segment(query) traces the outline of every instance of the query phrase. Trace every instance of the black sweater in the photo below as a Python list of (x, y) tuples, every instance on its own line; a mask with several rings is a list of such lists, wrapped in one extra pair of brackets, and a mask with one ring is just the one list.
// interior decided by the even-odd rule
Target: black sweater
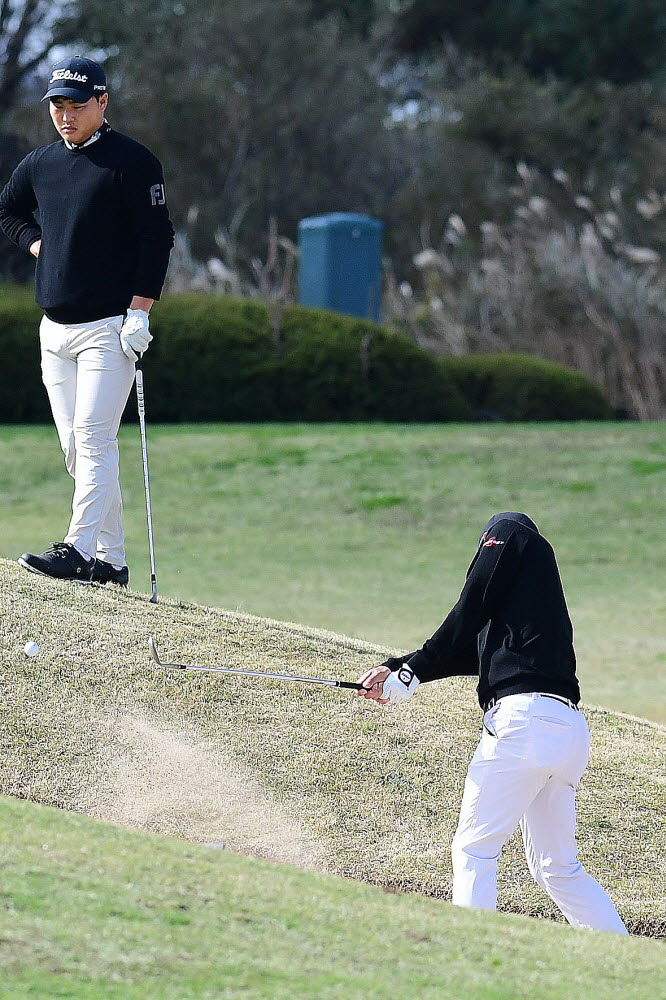
[(35, 149), (18, 165), (0, 196), (0, 226), (7, 237), (27, 251), (38, 238), (42, 240), (36, 271), (36, 300), (50, 318), (60, 323), (81, 323), (125, 313), (134, 295), (158, 299), (163, 285), (174, 235), (166, 204), (163, 173), (160, 163), (144, 146), (104, 124), (99, 140), (75, 151), (67, 147), (63, 140)]
[(441, 626), (417, 652), (384, 661), (393, 671), (407, 661), (421, 682), (457, 675), (479, 675), (478, 696), (482, 708), (494, 696), (533, 692), (557, 694), (578, 703), (580, 696), (573, 643), (573, 633), (554, 552), (547, 540), (523, 523), (505, 517), (492, 520), (467, 573), (466, 582), (458, 601)]

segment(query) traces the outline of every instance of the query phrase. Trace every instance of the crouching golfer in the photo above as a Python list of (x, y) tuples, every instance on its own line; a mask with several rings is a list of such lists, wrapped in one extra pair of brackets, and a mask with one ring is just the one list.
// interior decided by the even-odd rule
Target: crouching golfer
[(54, 578), (125, 585), (128, 581), (123, 534), (117, 431), (135, 375), (135, 363), (151, 341), (148, 312), (160, 295), (173, 242), (173, 230), (167, 211), (162, 169), (157, 159), (141, 144), (113, 130), (105, 119), (108, 97), (104, 70), (97, 62), (79, 56), (63, 60), (53, 68), (45, 97), (53, 123), (62, 140), (35, 149), (16, 168), (0, 197), (0, 227), (11, 240), (36, 257), (36, 300), (45, 312), (40, 329), (42, 372), (67, 469), (75, 481), (71, 520), (66, 538), (41, 554), (24, 553), (18, 561), (29, 571)]
[(491, 518), (483, 531), (459, 600), (438, 630), (418, 651), (371, 669), (359, 679), (370, 690), (358, 694), (382, 703), (405, 701), (421, 683), (455, 675), (478, 675), (478, 696), (483, 712), (483, 733), (467, 773), (458, 827), (452, 843), (453, 904), (494, 910), (497, 902), (497, 863), (502, 847), (519, 824), (530, 872), (572, 925), (624, 934), (628, 933), (607, 894), (578, 861), (575, 834), (575, 790), (587, 764), (590, 738), (586, 720), (577, 707), (580, 695), (575, 669), (572, 628), (553, 549), (530, 518), (520, 513), (500, 513)]

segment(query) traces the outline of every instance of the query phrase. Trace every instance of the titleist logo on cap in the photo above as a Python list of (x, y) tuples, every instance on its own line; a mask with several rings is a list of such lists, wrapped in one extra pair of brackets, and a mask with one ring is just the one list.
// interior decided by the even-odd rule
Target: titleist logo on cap
[(51, 83), (65, 79), (84, 83), (88, 81), (88, 76), (77, 73), (67, 69), (60, 69), (54, 71), (49, 82)]

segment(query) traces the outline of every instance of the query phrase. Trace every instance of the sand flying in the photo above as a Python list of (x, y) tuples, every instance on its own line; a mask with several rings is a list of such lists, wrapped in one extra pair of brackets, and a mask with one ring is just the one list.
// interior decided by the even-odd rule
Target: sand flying
[(204, 743), (195, 744), (186, 734), (170, 732), (141, 717), (123, 716), (114, 724), (118, 757), (109, 767), (110, 783), (100, 794), (92, 810), (96, 817), (131, 827), (179, 837), (196, 842), (312, 869), (323, 870), (322, 852), (304, 829), (241, 762), (223, 756), (218, 749)]

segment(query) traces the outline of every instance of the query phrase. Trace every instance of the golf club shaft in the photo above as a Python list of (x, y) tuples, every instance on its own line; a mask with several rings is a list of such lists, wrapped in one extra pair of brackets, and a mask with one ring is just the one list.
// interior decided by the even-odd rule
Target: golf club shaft
[(136, 363), (135, 379), (136, 383), (137, 403), (140, 427), (146, 502), (147, 520), (151, 573), (151, 595), (150, 602), (157, 603), (157, 593), (156, 574), (151, 499), (149, 475), (146, 432), (145, 407), (143, 380), (143, 374), (141, 364), (141, 357)]
[(159, 665), (168, 668), (244, 676), (314, 684), (325, 686), (357, 690), (365, 690), (364, 686), (358, 683), (345, 681), (316, 678), (272, 672), (264, 672), (244, 669), (193, 665), (189, 664), (167, 663), (160, 660), (154, 641), (151, 636), (149, 640), (149, 646), (152, 657)]
[(165, 666), (175, 666), (180, 669), (235, 675), (313, 684), (328, 686), (354, 689), (359, 690), (362, 686), (356, 683), (334, 680), (316, 678), (270, 672), (265, 672), (242, 669), (188, 665), (173, 665), (165, 664)]

